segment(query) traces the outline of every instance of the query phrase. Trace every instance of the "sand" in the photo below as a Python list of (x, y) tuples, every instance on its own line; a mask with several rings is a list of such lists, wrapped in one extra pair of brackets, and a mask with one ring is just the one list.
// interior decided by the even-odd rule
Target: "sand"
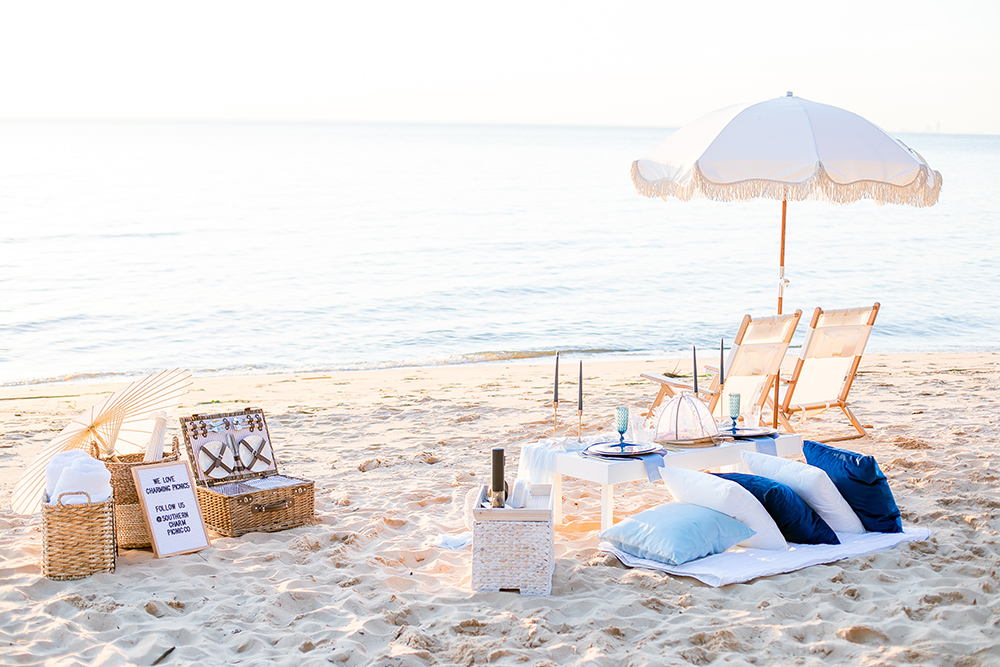
[[(0, 664), (92, 665), (158, 664), (451, 665), (871, 664), (1000, 665), (1000, 426), (1000, 355), (996, 354), (867, 355), (851, 396), (857, 413), (872, 437), (841, 444), (879, 459), (907, 523), (932, 529), (932, 538), (868, 556), (718, 589), (651, 571), (627, 569), (596, 549), (600, 493), (597, 486), (569, 478), (565, 484), (567, 524), (555, 530), (557, 564), (550, 598), (471, 591), (471, 551), (446, 551), (429, 544), (438, 534), (462, 532), (462, 503), (467, 489), (487, 478), (490, 447), (505, 446), (512, 467), (520, 445), (551, 434), (551, 365), (490, 364), (266, 377), (199, 377), (176, 415), (263, 407), (284, 473), (316, 480), (316, 522), (280, 533), (214, 538), (210, 549), (157, 560), (150, 550), (122, 550), (116, 572), (70, 582), (49, 581), (40, 575), (41, 518), (14, 516), (8, 508), (13, 485), (28, 462), (74, 415), (124, 383), (36, 385), (0, 388)], [(689, 369), (682, 360), (587, 363), (585, 432), (608, 428), (614, 404), (647, 405), (655, 393), (640, 372)], [(638, 482), (615, 487), (618, 518), (668, 499), (661, 484)], [(836, 415), (806, 427), (807, 436), (845, 430)], [(564, 398), (576, 399), (575, 368), (563, 378)], [(563, 408), (563, 425), (575, 433), (575, 406)], [(180, 433), (174, 418), (168, 436)]]

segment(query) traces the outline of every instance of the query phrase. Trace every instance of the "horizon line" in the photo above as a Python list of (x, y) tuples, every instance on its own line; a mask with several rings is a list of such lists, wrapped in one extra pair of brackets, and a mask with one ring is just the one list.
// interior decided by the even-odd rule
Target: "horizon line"
[[(372, 120), (281, 118), (146, 117), (84, 116), (0, 116), (0, 122), (107, 123), (128, 123), (227, 124), (293, 125), (329, 125), (442, 126), (536, 128), (597, 129), (633, 129), (676, 130), (683, 126), (636, 124), (567, 123), (498, 121), (460, 121)], [(975, 136), (992, 137), (1000, 134), (959, 132), (946, 132), (938, 130), (913, 130), (901, 129), (889, 131), (893, 134), (909, 134), (955, 136)]]

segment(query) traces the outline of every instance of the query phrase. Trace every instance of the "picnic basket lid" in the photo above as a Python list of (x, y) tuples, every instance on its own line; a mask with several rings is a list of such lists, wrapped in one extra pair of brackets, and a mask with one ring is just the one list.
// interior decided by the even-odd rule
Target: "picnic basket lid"
[(198, 484), (208, 486), (254, 478), (266, 477), (278, 474), (277, 463), (263, 410), (259, 408), (246, 408), (240, 411), (211, 414), (198, 414), (180, 418), (181, 428), (187, 450)]

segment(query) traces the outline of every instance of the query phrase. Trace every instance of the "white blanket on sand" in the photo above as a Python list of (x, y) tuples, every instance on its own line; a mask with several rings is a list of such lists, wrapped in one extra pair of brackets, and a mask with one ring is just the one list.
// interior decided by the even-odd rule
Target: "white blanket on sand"
[(905, 527), (903, 533), (838, 534), (842, 544), (836, 545), (809, 545), (791, 544), (787, 551), (748, 549), (736, 547), (727, 551), (675, 566), (636, 557), (621, 551), (608, 542), (599, 543), (599, 550), (615, 555), (626, 566), (658, 570), (676, 575), (693, 577), (710, 586), (716, 587), (745, 582), (758, 578), (795, 571), (814, 565), (829, 563), (848, 558), (884, 550), (906, 541), (920, 541), (929, 538), (930, 532), (927, 528)]

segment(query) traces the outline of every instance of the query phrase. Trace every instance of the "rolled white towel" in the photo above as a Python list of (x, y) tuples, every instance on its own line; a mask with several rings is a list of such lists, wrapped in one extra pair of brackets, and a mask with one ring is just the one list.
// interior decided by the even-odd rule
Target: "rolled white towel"
[[(60, 495), (75, 492), (86, 492), (90, 498), (89, 502), (97, 503), (106, 501), (111, 496), (112, 488), (110, 484), (111, 474), (107, 467), (99, 461), (88, 456), (84, 458), (77, 458), (66, 468), (62, 472), (53, 492), (49, 498), (51, 504), (58, 504)], [(78, 493), (67, 495), (63, 500), (63, 504), (82, 504), (88, 502), (87, 497)]]
[(150, 416), (154, 419), (154, 424), (150, 440), (147, 445), (143, 461), (146, 462), (153, 462), (158, 461), (163, 458), (164, 442), (167, 420), (167, 413), (164, 411), (159, 411)]
[(49, 498), (53, 498), (53, 494), (63, 470), (71, 465), (73, 461), (82, 458), (92, 458), (85, 451), (78, 449), (73, 449), (56, 453), (50, 460), (45, 469), (46, 484), (45, 489), (46, 494)]

